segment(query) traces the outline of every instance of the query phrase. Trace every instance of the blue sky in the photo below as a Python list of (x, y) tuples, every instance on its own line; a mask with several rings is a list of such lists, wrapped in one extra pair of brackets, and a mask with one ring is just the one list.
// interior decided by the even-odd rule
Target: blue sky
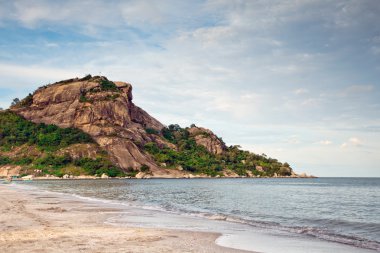
[(371, 0), (245, 1), (44, 1), (15, 1), (0, 0), (0, 107), (7, 108), (14, 97), (23, 97), (43, 84), (90, 73), (105, 75), (110, 79), (130, 82), (134, 87), (134, 102), (165, 124), (176, 123), (186, 127), (192, 123), (209, 128), (222, 137), (228, 145), (240, 144), (243, 148), (289, 162), (297, 172), (305, 172), (320, 176), (380, 176), (380, 4), (378, 0)]

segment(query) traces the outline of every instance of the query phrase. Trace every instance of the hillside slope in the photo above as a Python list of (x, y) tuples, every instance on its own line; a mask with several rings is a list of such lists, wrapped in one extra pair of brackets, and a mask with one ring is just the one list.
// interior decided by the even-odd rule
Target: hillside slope
[[(238, 146), (227, 147), (223, 141), (210, 130), (193, 125), (187, 128), (182, 128), (177, 125), (165, 126), (133, 103), (132, 88), (131, 84), (123, 82), (113, 82), (102, 76), (88, 76), (81, 79), (77, 78), (62, 81), (42, 87), (11, 107), (10, 111), (35, 124), (51, 124), (64, 129), (71, 128), (80, 130), (91, 138), (96, 146), (105, 152), (114, 166), (126, 172), (141, 171), (150, 177), (186, 177), (190, 175), (229, 176), (296, 176), (288, 164), (279, 162), (275, 159), (241, 150)], [(8, 150), (13, 150), (18, 144), (14, 143)], [(75, 157), (75, 152), (71, 152), (70, 157)], [(3, 132), (2, 138), (6, 137)]]

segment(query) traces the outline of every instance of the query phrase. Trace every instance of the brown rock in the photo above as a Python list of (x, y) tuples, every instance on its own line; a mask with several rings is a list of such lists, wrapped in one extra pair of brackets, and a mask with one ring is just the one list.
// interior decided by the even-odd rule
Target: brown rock
[(224, 142), (220, 139), (210, 130), (205, 128), (195, 126), (188, 129), (188, 130), (190, 134), (195, 140), (198, 145), (202, 145), (203, 146), (211, 153), (215, 154), (219, 154), (224, 153), (222, 152), (226, 150), (226, 146)]
[(263, 172), (264, 170), (262, 166), (260, 166), (256, 165), (255, 167), (257, 171)]
[(19, 175), (21, 168), (22, 170), (21, 166), (15, 165), (3, 165), (5, 166), (0, 166), (0, 177), (4, 177), (11, 176)]
[[(153, 172), (160, 169), (151, 158), (150, 156), (142, 151), (141, 147), (136, 146), (136, 143), (143, 145), (148, 142), (155, 141), (155, 138), (145, 132), (145, 128), (151, 128), (159, 131), (164, 127), (162, 124), (132, 102), (132, 85), (122, 82), (116, 82), (117, 90), (101, 90), (100, 81), (107, 80), (105, 77), (94, 77), (86, 80), (78, 79), (73, 79), (57, 83), (40, 88), (33, 94), (33, 103), (27, 107), (13, 107), (11, 110), (31, 121), (37, 123), (53, 124), (63, 128), (68, 127), (73, 127), (78, 128), (91, 135), (98, 144), (108, 152), (112, 160), (122, 168), (126, 169), (130, 167), (138, 169), (144, 164), (148, 165)], [(88, 146), (88, 150), (82, 152), (93, 153), (97, 152), (93, 147)], [(162, 146), (165, 141), (160, 140)]]

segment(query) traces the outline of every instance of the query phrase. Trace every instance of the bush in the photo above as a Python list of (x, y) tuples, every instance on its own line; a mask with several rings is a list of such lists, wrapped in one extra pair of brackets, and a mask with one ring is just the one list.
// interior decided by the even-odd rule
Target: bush
[(141, 167), (140, 168), (141, 173), (142, 172), (146, 172), (150, 171), (150, 167), (148, 165), (144, 164), (143, 163)]
[(146, 128), (145, 130), (147, 134), (153, 134), (157, 135), (160, 133), (158, 131), (152, 128)]
[(32, 105), (33, 101), (33, 95), (29, 93), (27, 97), (26, 97), (17, 104), (17, 106), (22, 107), (26, 107)]
[(35, 165), (46, 166), (54, 168), (61, 168), (71, 163), (72, 161), (71, 157), (67, 155), (63, 156), (55, 156), (51, 154), (48, 154), (47, 156), (36, 159), (35, 164)]
[(106, 79), (102, 79), (100, 82), (100, 86), (102, 91), (119, 91), (119, 90), (115, 83), (113, 83), (113, 82)]
[(172, 133), (172, 131), (171, 131), (166, 127), (164, 127), (161, 131), (162, 134), (164, 138), (171, 142), (175, 141), (174, 140), (174, 137)]
[(0, 165), (7, 165), (12, 163), (11, 159), (8, 157), (0, 156)]
[(148, 142), (148, 143), (144, 145), (144, 149), (149, 153), (152, 154), (156, 154), (160, 153), (160, 149), (157, 145), (156, 143), (152, 142)]
[(52, 174), (53, 175), (57, 177), (58, 177), (62, 178), (64, 174), (62, 171), (56, 170), (57, 171), (53, 171)]
[(129, 177), (135, 177), (138, 172), (139, 171), (134, 170), (132, 167), (128, 167), (126, 171), (125, 175)]
[(79, 102), (83, 103), (88, 102), (90, 101), (88, 100), (85, 93), (81, 93), (79, 100)]
[(32, 163), (33, 161), (33, 159), (29, 157), (22, 157), (24, 158), (20, 158), (14, 161), (13, 163), (16, 165), (27, 165)]
[(90, 175), (96, 175), (94, 174), (100, 175), (104, 173), (111, 177), (122, 176), (126, 175), (125, 174), (121, 169), (115, 166), (108, 160), (104, 158), (98, 158), (94, 159), (88, 158), (79, 158), (81, 159), (74, 160), (74, 165), (81, 167)]

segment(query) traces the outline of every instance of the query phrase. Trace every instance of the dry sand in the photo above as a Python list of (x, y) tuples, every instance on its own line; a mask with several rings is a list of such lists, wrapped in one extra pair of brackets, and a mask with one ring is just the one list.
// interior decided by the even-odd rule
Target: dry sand
[(12, 188), (12, 185), (0, 185), (0, 253), (33, 252), (92, 252), (215, 252), (246, 252), (238, 250), (221, 247), (215, 244), (215, 240), (219, 235), (215, 233), (207, 233), (160, 229), (135, 228), (110, 225), (103, 223), (106, 219), (115, 215), (122, 210), (114, 207), (106, 207), (82, 200), (63, 198), (56, 194), (44, 194)]

